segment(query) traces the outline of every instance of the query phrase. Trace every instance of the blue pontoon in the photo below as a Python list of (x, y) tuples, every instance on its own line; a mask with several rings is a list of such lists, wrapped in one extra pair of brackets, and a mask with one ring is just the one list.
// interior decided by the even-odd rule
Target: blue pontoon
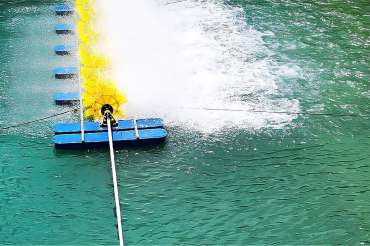
[(78, 69), (75, 67), (58, 67), (53, 70), (55, 78), (58, 79), (68, 79), (76, 77), (78, 74)]
[[(108, 130), (106, 126), (102, 126), (99, 122), (86, 121), (88, 122), (84, 122), (84, 132), (82, 133), (80, 123), (59, 123), (54, 126), (54, 134), (53, 141), (56, 148), (76, 149), (108, 146), (109, 142), (108, 137)], [(121, 120), (119, 120), (117, 126), (112, 127), (112, 136), (115, 146), (124, 146), (140, 144), (141, 145), (160, 143), (164, 141), (167, 135), (167, 131), (163, 127), (163, 123), (161, 119), (155, 118), (153, 119)]]
[(69, 34), (74, 32), (74, 27), (72, 25), (66, 24), (56, 24), (54, 27), (56, 33), (59, 34)]
[(73, 13), (73, 8), (72, 6), (68, 4), (62, 3), (63, 4), (59, 4), (55, 6), (55, 11), (56, 15), (61, 15), (61, 16), (65, 15), (69, 15)]
[(58, 45), (54, 47), (54, 50), (55, 54), (60, 55), (68, 55), (72, 53), (73, 49), (73, 47), (69, 45), (65, 45), (61, 44), (62, 45)]
[(58, 92), (53, 95), (53, 99), (55, 103), (55, 104), (60, 105), (69, 105), (78, 103), (80, 99), (80, 94), (77, 92), (67, 92), (69, 93)]

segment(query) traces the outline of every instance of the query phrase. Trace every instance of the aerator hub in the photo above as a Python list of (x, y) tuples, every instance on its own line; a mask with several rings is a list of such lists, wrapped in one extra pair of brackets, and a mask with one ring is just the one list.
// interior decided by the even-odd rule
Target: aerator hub
[(104, 117), (103, 118), (102, 126), (107, 126), (108, 122), (108, 118), (110, 120), (111, 126), (115, 127), (119, 125), (113, 116), (114, 109), (113, 108), (110, 104), (104, 104), (101, 109), (101, 112)]

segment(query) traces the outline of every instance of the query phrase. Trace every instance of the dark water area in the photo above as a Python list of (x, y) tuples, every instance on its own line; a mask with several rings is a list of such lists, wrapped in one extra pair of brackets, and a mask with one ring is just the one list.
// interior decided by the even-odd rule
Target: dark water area
[[(221, 132), (205, 134), (175, 126), (168, 126), (169, 136), (166, 144), (158, 147), (117, 150), (116, 154), (122, 202), (124, 235), (127, 245), (167, 245), (186, 244), (193, 245), (328, 244), (370, 244), (370, 86), (369, 82), (370, 46), (370, 3), (366, 1), (262, 1), (233, 0), (218, 3), (227, 8), (241, 8), (243, 15), (236, 17), (236, 21), (243, 21), (249, 27), (263, 33), (263, 45), (273, 52), (271, 58), (286, 75), (277, 81), (282, 96), (299, 100), (301, 112), (326, 112), (334, 115), (298, 115), (291, 124), (279, 129), (267, 126), (261, 130), (251, 131), (236, 128)], [(53, 122), (78, 120), (78, 115), (69, 114), (53, 120), (0, 132), (0, 245), (72, 245), (117, 244), (108, 152), (102, 150), (76, 151), (56, 151), (51, 141)], [(69, 109), (56, 107), (50, 98), (54, 92), (70, 90), (74, 85), (54, 80), (51, 71), (56, 66), (77, 64), (77, 57), (58, 57), (53, 54), (53, 46), (62, 43), (74, 43), (73, 39), (59, 37), (53, 33), (53, 24), (73, 20), (56, 17), (53, 13), (54, 1), (1, 1), (0, 6), (0, 126), (41, 117)], [(356, 114), (351, 117), (339, 114)]]

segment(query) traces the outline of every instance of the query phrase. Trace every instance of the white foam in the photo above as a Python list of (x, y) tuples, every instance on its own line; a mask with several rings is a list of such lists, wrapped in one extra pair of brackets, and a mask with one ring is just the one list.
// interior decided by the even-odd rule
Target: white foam
[[(280, 75), (273, 71), (283, 71), (290, 77), (297, 75), (294, 67), (280, 69), (272, 58), (274, 53), (264, 45), (263, 38), (265, 34), (247, 26), (244, 19), (242, 10), (234, 7), (229, 7), (215, 1), (200, 1), (190, 0), (179, 3), (166, 5), (165, 1), (151, 0), (120, 1), (116, 0), (98, 0), (99, 12), (103, 18), (99, 24), (105, 37), (105, 45), (113, 61), (116, 79), (122, 89), (126, 92), (129, 101), (125, 108), (128, 117), (161, 117), (169, 124), (191, 128), (204, 132), (218, 131), (225, 128), (238, 127), (249, 129), (257, 129), (269, 127), (282, 127), (291, 122), (295, 116), (280, 114), (247, 112), (248, 110), (283, 111), (299, 111), (298, 100), (290, 100), (279, 94), (277, 83)], [(215, 111), (200, 110), (204, 107), (216, 108), (247, 109), (241, 112)], [(273, 36), (269, 31), (266, 35)]]

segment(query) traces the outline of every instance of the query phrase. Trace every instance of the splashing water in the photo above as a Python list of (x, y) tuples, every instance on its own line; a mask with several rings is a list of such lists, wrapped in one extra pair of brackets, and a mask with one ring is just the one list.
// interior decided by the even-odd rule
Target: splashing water
[[(100, 29), (109, 40), (107, 49), (113, 62), (115, 78), (121, 88), (127, 93), (128, 99), (126, 111), (128, 116), (147, 117), (161, 117), (169, 124), (193, 129), (203, 132), (212, 132), (237, 127), (248, 129), (259, 129), (269, 127), (282, 127), (291, 122), (295, 117), (287, 114), (257, 113), (252, 110), (277, 111), (299, 111), (298, 100), (288, 98), (280, 93), (277, 83), (282, 75), (275, 72), (281, 70), (271, 57), (275, 54), (264, 45), (263, 36), (273, 34), (259, 32), (247, 26), (241, 9), (230, 7), (216, 1), (186, 1), (170, 4), (163, 1), (149, 0), (122, 1), (110, 0), (99, 0), (97, 3), (102, 15)], [(213, 111), (202, 110), (203, 107), (212, 108), (245, 109), (243, 112)], [(298, 76), (298, 71), (289, 71), (289, 76)]]

